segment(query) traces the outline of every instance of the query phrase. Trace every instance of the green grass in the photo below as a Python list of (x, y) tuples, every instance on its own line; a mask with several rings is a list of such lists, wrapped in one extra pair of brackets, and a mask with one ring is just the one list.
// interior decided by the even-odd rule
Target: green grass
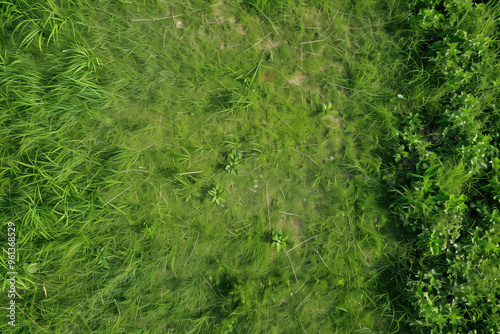
[[(2, 314), (1, 331), (18, 333), (397, 333), (406, 327), (409, 305), (401, 295), (416, 257), (390, 208), (387, 184), (396, 181), (386, 174), (390, 141), (404, 111), (399, 93), (419, 107), (428, 96), (430, 75), (417, 67), (406, 41), (390, 31), (393, 24), (404, 22), (410, 11), (406, 4), (373, 1), (353, 2), (243, 1), (222, 3), (199, 1), (47, 1), (40, 3), (26, 0), (0, 2), (0, 215), (5, 235), (9, 220), (17, 225), (16, 328), (10, 327)], [(287, 238), (287, 249), (279, 252), (271, 245), (273, 231), (281, 229)], [(468, 180), (438, 172), (450, 193)], [(218, 186), (225, 201), (214, 201), (210, 191)], [(3, 290), (7, 290), (7, 275), (2, 272)], [(226, 170), (232, 160), (237, 172)]]

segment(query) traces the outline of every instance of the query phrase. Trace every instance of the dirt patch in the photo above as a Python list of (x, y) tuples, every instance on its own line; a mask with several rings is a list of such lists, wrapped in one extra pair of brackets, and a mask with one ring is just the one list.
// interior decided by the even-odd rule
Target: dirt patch
[(215, 22), (211, 21), (210, 24), (221, 24), (227, 22), (233, 24), (236, 32), (241, 35), (246, 35), (242, 24), (236, 24), (236, 20), (234, 17), (226, 18), (225, 14), (223, 10), (225, 5), (222, 3), (217, 3), (219, 4), (212, 5), (213, 10), (210, 14), (215, 20)]
[(339, 129), (341, 126), (343, 120), (340, 118), (332, 116), (327, 116), (322, 118), (323, 123), (328, 127), (334, 129)]
[(311, 86), (307, 85), (309, 86), (305, 86), (305, 90), (311, 92), (312, 94), (316, 94), (317, 96), (321, 96), (321, 89), (319, 87)]
[(235, 29), (238, 34), (242, 35), (246, 35), (246, 33), (245, 32), (242, 24), (237, 24), (236, 26), (235, 24)]
[(280, 221), (276, 224), (276, 228), (278, 229), (282, 228), (284, 236), (289, 236), (295, 246), (301, 242), (302, 242), (303, 237), (300, 233), (300, 231), (302, 224), (300, 220), (292, 216), (288, 215), (281, 215)]
[(268, 40), (267, 42), (263, 42), (258, 45), (257, 48), (261, 50), (263, 50), (267, 48), (267, 50), (272, 49), (282, 44), (287, 44), (287, 41), (274, 41)]
[(215, 16), (220, 16), (222, 12), (222, 7), (225, 5), (222, 3), (218, 3), (211, 6), (213, 8), (212, 15)]
[(276, 82), (278, 78), (276, 73), (272, 71), (265, 71), (263, 75), (262, 76), (262, 80), (266, 82), (273, 83), (275, 83)]
[(287, 79), (289, 82), (297, 86), (301, 86), (301, 85), (305, 79), (306, 78), (304, 74), (300, 72), (298, 72), (289, 79)]

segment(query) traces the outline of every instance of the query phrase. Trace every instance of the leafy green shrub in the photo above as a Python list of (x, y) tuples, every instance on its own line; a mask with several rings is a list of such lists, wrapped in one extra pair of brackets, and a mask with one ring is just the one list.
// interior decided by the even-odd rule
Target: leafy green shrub
[(272, 244), (271, 244), (274, 248), (275, 246), (278, 252), (282, 249), (285, 250), (286, 250), (287, 244), (286, 242), (288, 238), (283, 236), (283, 232), (281, 228), (277, 230), (276, 229), (272, 231)]
[(224, 194), (224, 190), (220, 188), (220, 186), (218, 183), (216, 186), (211, 188), (208, 192), (208, 193), (212, 198), (212, 203), (214, 203), (215, 202), (218, 206), (221, 203), (225, 202)]
[(227, 159), (227, 164), (225, 168), (228, 172), (230, 174), (236, 174), (236, 176), (239, 172), (239, 164), (242, 157), (241, 153), (237, 153), (235, 149), (232, 152), (228, 154)]
[(498, 67), (498, 46), (492, 33), (494, 9), (468, 0), (428, 0), (415, 3), (418, 14), (410, 19), (415, 34), (423, 37), (419, 57), (426, 60), (425, 70), (435, 77), (432, 92), (440, 104), (431, 112), (424, 104), (409, 111), (402, 119), (401, 130), (395, 131), (394, 159), (397, 164), (398, 177), (394, 182), (393, 212), (398, 215), (402, 223), (415, 235), (414, 244), (419, 265), (413, 269), (415, 274), (407, 283), (405, 292), (414, 307), (414, 313), (410, 315), (410, 324), (428, 333), (498, 333), (500, 321), (499, 269), (494, 260), (500, 252), (500, 234), (495, 228), (499, 221), (498, 204), (500, 189), (498, 180), (499, 164), (498, 154), (499, 120), (498, 113), (486, 114), (484, 106), (498, 104), (498, 92), (495, 79), (488, 77), (487, 72)]

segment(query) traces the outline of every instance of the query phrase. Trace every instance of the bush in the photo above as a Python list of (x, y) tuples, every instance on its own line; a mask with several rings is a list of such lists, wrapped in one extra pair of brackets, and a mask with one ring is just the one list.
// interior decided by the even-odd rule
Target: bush
[(495, 260), (500, 252), (500, 234), (495, 228), (500, 219), (498, 204), (500, 188), (498, 180), (500, 123), (496, 106), (498, 102), (498, 80), (488, 77), (493, 68), (498, 69), (498, 46), (493, 34), (495, 25), (492, 21), (495, 8), (465, 0), (429, 0), (417, 2), (415, 8), (418, 13), (410, 19), (413, 32), (421, 41), (418, 56), (425, 60), (424, 68), (435, 79), (431, 93), (440, 103), (437, 111), (429, 111), (424, 104), (407, 113), (401, 123), (402, 130), (396, 132), (393, 156), (398, 166), (393, 167), (399, 174), (394, 190), (393, 212), (399, 216), (400, 220), (416, 237), (413, 241), (419, 263), (406, 286), (405, 293), (414, 306), (414, 312), (410, 318), (411, 325), (428, 333), (498, 333), (500, 329), (500, 293), (499, 270)]

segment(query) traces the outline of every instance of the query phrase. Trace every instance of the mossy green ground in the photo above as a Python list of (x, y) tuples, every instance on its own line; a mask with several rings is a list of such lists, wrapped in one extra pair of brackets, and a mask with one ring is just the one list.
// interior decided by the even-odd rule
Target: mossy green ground
[[(382, 1), (293, 2), (267, 13), (237, 2), (209, 3), (202, 1), (74, 1), (68, 4), (52, 1), (36, 4), (21, 1), (2, 3), (2, 34), (0, 58), (1, 220), (17, 224), (17, 311), (15, 328), (11, 328), (3, 315), (0, 329), (20, 333), (397, 333), (400, 313), (394, 287), (399, 282), (407, 250), (391, 225), (386, 196), (379, 182), (384, 142), (390, 133), (407, 58), (386, 28), (409, 15), (404, 7)], [(286, 252), (271, 247), (272, 230), (281, 228), (289, 238)], [(237, 174), (227, 172), (228, 154), (234, 150), (241, 155)], [(207, 192), (219, 184), (225, 201), (217, 205)]]

